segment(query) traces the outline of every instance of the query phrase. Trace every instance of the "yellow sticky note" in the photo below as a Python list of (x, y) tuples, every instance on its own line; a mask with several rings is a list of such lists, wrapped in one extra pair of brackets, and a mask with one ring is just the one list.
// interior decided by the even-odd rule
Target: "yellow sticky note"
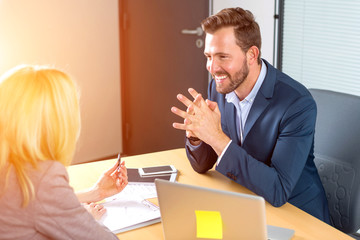
[(223, 227), (222, 220), (220, 212), (216, 211), (200, 211), (196, 210), (195, 212), (196, 216), (197, 232), (197, 238), (219, 239), (223, 239)]

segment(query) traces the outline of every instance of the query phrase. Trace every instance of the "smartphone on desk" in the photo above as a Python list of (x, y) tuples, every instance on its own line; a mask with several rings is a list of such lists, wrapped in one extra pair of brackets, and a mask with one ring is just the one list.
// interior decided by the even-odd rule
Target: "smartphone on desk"
[(169, 174), (177, 172), (177, 169), (172, 165), (165, 165), (161, 166), (155, 166), (151, 167), (139, 168), (139, 172), (140, 176), (145, 176), (158, 175)]

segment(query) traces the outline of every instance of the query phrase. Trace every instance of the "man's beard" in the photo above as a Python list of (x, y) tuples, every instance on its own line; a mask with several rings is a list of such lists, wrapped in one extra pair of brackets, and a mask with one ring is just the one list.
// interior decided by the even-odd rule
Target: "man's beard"
[(221, 88), (221, 85), (223, 84), (216, 85), (216, 89), (219, 93), (223, 94), (227, 94), (233, 91), (239, 87), (244, 81), (247, 77), (249, 73), (249, 69), (247, 65), (247, 61), (246, 58), (243, 62), (241, 69), (237, 72), (235, 73), (233, 77), (229, 75), (226, 71), (215, 73), (218, 75), (222, 74), (226, 74), (228, 77), (230, 81), (229, 85), (227, 87)]

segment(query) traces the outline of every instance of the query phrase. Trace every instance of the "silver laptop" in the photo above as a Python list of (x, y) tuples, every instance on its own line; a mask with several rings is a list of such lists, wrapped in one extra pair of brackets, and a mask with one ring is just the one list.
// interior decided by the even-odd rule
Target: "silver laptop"
[(265, 202), (263, 198), (259, 196), (223, 191), (161, 180), (161, 179), (155, 180), (158, 197), (164, 235), (166, 240), (217, 239), (262, 239), (275, 239), (284, 240), (291, 239), (295, 230), (266, 225), (265, 208)]

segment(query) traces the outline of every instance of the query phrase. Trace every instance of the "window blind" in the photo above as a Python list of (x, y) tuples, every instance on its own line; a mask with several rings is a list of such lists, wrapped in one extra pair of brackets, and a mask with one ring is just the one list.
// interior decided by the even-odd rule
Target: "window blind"
[(360, 0), (284, 0), (283, 44), (282, 47), (282, 71), (303, 84), (308, 88), (313, 88), (326, 89), (360, 96)]

